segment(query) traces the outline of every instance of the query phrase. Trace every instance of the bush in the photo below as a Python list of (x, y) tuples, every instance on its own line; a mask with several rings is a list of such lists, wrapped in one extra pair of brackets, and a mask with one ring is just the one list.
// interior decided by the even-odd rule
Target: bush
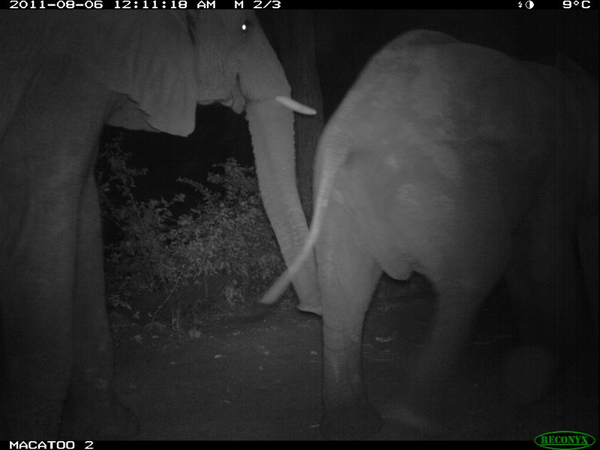
[[(183, 328), (184, 310), (186, 306), (192, 313), (193, 325), (202, 322), (208, 310), (218, 314), (230, 314), (242, 308), (245, 301), (263, 292), (284, 267), (275, 237), (263, 208), (254, 169), (239, 166), (233, 159), (216, 166), (222, 169), (223, 174), (209, 174), (208, 181), (218, 187), (221, 192), (212, 191), (200, 183), (189, 179), (177, 180), (197, 191), (203, 201), (190, 208), (188, 213), (176, 217), (172, 211), (174, 205), (185, 201), (185, 194), (175, 195), (172, 200), (152, 199), (144, 202), (136, 199), (134, 178), (147, 175), (147, 169), (130, 169), (126, 164), (130, 154), (123, 151), (120, 140), (116, 139), (107, 145), (101, 156), (101, 165), (107, 169), (97, 171), (99, 189), (104, 221), (109, 221), (119, 229), (118, 238), (113, 242), (105, 242), (106, 279), (109, 303), (115, 308), (131, 308), (134, 301), (138, 302), (152, 292), (162, 291), (162, 303), (152, 313), (152, 322), (165, 305), (171, 304), (173, 326), (179, 330)], [(186, 286), (194, 285), (194, 300), (185, 304), (178, 295)]]

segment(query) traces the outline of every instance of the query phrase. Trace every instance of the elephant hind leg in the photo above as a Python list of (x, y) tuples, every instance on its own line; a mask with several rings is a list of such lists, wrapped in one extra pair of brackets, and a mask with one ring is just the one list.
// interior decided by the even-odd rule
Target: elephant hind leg
[(408, 371), (400, 406), (391, 410), (390, 415), (406, 425), (429, 434), (438, 434), (441, 430), (430, 420), (438, 409), (436, 399), (442, 394), (446, 381), (455, 369), (469, 338), (480, 307), (500, 278), (510, 255), (510, 234), (506, 229), (498, 226), (498, 221), (488, 220), (482, 221), (465, 213), (461, 216), (463, 229), (455, 229), (451, 238), (444, 240), (444, 245), (425, 249), (420, 255), (421, 273), (429, 279), (436, 295), (436, 309), (427, 339), (421, 353)]
[(599, 311), (599, 259), (599, 215), (597, 211), (595, 214), (580, 217), (578, 225), (578, 242), (579, 258), (583, 273), (586, 292), (587, 309), (591, 314), (592, 323), (594, 330), (596, 343), (598, 341), (599, 329), (599, 320), (600, 316)]
[(357, 232), (354, 222), (337, 203), (331, 202), (317, 248), (317, 259), (319, 267), (319, 282), (324, 300), (323, 305), (324, 373), (323, 386), (324, 413), (319, 432), (328, 439), (358, 439), (367, 437), (375, 433), (381, 428), (382, 422), (380, 415), (370, 404), (367, 398), (363, 377), (361, 363), (363, 322), (373, 294), (382, 271), (373, 258), (357, 237)]
[(459, 361), (461, 354), (468, 339), (480, 305), (488, 293), (488, 289), (475, 289), (450, 281), (434, 283), (437, 294), (437, 303), (436, 310), (427, 340), (420, 355), (409, 369), (404, 385), (400, 404), (390, 408), (387, 415), (407, 426), (429, 435), (437, 435), (444, 432), (440, 425), (432, 420), (438, 407), (435, 400), (443, 391), (444, 383)]
[(583, 302), (584, 295), (582, 274), (577, 270), (575, 232), (565, 218), (569, 216), (563, 211), (556, 211), (557, 203), (555, 199), (548, 199), (552, 207), (543, 204), (533, 213), (515, 236), (513, 259), (506, 275), (509, 288), (514, 329), (520, 347), (511, 356), (506, 367), (505, 382), (510, 398), (519, 403), (532, 403), (541, 399), (551, 387), (562, 369), (576, 364), (582, 350), (590, 345), (583, 345), (590, 331), (585, 321)]

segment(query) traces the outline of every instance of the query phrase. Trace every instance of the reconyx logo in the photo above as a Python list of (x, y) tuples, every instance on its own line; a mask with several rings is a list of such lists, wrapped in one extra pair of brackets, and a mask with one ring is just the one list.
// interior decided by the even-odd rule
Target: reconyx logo
[(555, 431), (538, 435), (533, 441), (539, 446), (546, 449), (581, 449), (589, 447), (595, 443), (595, 438), (590, 435), (584, 433), (572, 431)]

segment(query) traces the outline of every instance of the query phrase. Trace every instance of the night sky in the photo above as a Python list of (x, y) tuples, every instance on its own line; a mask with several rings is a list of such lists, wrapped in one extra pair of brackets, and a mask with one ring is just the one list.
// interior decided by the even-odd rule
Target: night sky
[[(408, 30), (427, 29), (444, 32), (464, 41), (489, 47), (521, 59), (551, 63), (557, 52), (570, 57), (597, 80), (598, 76), (598, 10), (536, 10), (508, 10), (316, 10), (317, 67), (321, 82), (325, 119), (330, 116), (370, 57), (389, 41)], [(150, 168), (150, 175), (138, 183), (143, 197), (169, 197), (177, 192), (189, 192), (188, 188), (174, 182), (180, 176), (203, 180), (210, 166), (232, 156), (245, 165), (254, 164), (247, 123), (243, 115), (238, 115), (219, 105), (197, 108), (196, 131), (188, 138), (175, 137), (160, 133), (124, 131), (124, 147), (134, 154), (132, 165)], [(120, 129), (108, 129), (104, 136), (109, 136)]]

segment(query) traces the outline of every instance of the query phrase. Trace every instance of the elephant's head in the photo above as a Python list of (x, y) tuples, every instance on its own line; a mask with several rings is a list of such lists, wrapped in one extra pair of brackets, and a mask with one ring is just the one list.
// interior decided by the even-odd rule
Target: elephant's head
[[(99, 29), (104, 31), (100, 40), (96, 35), (89, 39), (81, 58), (88, 60), (93, 72), (109, 84), (110, 88), (127, 96), (120, 108), (109, 118), (109, 123), (134, 128), (151, 128), (177, 135), (187, 135), (193, 131), (196, 104), (222, 103), (238, 113), (245, 111), (251, 133), (261, 194), (268, 215), (287, 263), (295, 259), (307, 233), (306, 220), (298, 197), (295, 172), (294, 127), (293, 109), (298, 112), (312, 114), (313, 110), (290, 100), (291, 91), (282, 67), (252, 11), (243, 10), (229, 11), (196, 12), (186, 11), (157, 14), (144, 13), (124, 18), (122, 14), (112, 17), (106, 14), (98, 15)], [(310, 265), (293, 280), (303, 305), (317, 301), (315, 268)], [(89, 34), (89, 26), (81, 32)]]

